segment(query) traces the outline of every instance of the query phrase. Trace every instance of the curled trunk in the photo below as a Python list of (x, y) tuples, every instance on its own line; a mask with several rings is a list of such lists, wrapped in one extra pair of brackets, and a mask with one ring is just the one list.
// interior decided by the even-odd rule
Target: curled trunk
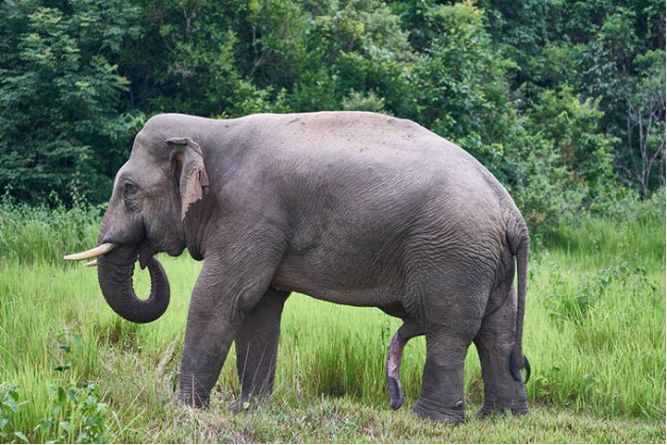
[(163, 268), (157, 259), (152, 258), (148, 261), (147, 265), (151, 278), (151, 289), (150, 296), (144, 300), (138, 298), (134, 290), (132, 280), (136, 259), (136, 249), (128, 247), (119, 247), (115, 251), (98, 258), (98, 280), (105, 299), (111, 308), (119, 315), (127, 320), (137, 323), (146, 323), (156, 320), (166, 311), (170, 298), (170, 289), (168, 280)]

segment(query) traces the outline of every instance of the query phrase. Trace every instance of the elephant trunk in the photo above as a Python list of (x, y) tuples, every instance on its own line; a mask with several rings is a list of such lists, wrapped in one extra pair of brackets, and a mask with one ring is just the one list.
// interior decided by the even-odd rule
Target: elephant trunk
[(150, 296), (144, 300), (138, 298), (133, 287), (133, 274), (137, 257), (137, 249), (127, 246), (118, 246), (114, 251), (97, 258), (99, 284), (105, 299), (111, 308), (119, 315), (129, 321), (137, 323), (147, 323), (158, 319), (167, 309), (170, 298), (170, 288), (166, 273), (157, 259), (151, 258), (147, 264), (151, 279), (151, 289)]

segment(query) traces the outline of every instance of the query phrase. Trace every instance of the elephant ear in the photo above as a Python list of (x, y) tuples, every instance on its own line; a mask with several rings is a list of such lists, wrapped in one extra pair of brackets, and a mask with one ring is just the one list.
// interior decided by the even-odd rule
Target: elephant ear
[(168, 144), (176, 146), (171, 155), (172, 169), (172, 173), (179, 185), (181, 200), (181, 216), (183, 222), (191, 206), (204, 197), (208, 193), (209, 183), (208, 177), (205, 168), (203, 154), (199, 145), (189, 138), (184, 137), (180, 138), (171, 138), (167, 140)]

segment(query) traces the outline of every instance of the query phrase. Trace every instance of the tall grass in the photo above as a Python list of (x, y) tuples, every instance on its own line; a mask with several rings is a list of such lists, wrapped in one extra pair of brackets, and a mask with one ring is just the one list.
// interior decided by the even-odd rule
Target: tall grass
[[(98, 288), (94, 270), (61, 264), (62, 254), (94, 245), (99, 216), (95, 209), (31, 209), (6, 202), (0, 205), (0, 383), (0, 406), (0, 437), (6, 441), (85, 441), (148, 441), (152, 437), (172, 441), (197, 441), (176, 429), (170, 401), (176, 384), (190, 293), (202, 265), (185, 256), (178, 258), (161, 257), (172, 286), (172, 305), (161, 319), (148, 325), (137, 325), (121, 320), (106, 306)], [(606, 220), (586, 216), (561, 224), (532, 257), (524, 348), (533, 366), (533, 377), (527, 386), (531, 404), (562, 408), (604, 418), (665, 420), (665, 218), (648, 219)], [(338, 306), (295, 294), (286, 302), (274, 397), (289, 407), (300, 407), (309, 401), (340, 397), (380, 410), (389, 410), (384, 375), (387, 343), (400, 322), (375, 309)], [(406, 349), (402, 373), (407, 408), (418, 398), (425, 352), (423, 338), (412, 340)], [(466, 361), (466, 393), (470, 412), (481, 405), (483, 388), (477, 356), (473, 346)], [(238, 392), (234, 352), (230, 353), (214, 393), (214, 406), (230, 403)], [(136, 271), (135, 284), (140, 294), (148, 294), (149, 280), (146, 272)]]
[(79, 206), (72, 209), (67, 209), (61, 206), (53, 208), (43, 207), (32, 207), (28, 205), (14, 203), (9, 197), (5, 196), (0, 199), (0, 258), (6, 261), (14, 260), (23, 263), (46, 262), (59, 263), (64, 252), (70, 252), (81, 251), (94, 245), (99, 224), (100, 208), (89, 206)]

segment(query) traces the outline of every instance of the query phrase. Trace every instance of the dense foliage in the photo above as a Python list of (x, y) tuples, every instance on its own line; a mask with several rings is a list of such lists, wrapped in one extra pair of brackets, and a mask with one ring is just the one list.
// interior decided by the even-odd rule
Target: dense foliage
[(551, 222), (566, 210), (605, 212), (619, 196), (634, 191), (645, 197), (665, 184), (665, 0), (528, 0), (524, 1), (348, 0), (110, 0), (6, 0), (0, 8), (0, 192), (30, 203), (84, 198), (94, 203), (107, 199), (113, 175), (128, 155), (133, 135), (148, 117), (159, 112), (181, 112), (213, 117), (232, 117), (258, 112), (300, 112), (322, 110), (370, 110), (412, 119), (469, 150), (508, 186), (532, 224)]

